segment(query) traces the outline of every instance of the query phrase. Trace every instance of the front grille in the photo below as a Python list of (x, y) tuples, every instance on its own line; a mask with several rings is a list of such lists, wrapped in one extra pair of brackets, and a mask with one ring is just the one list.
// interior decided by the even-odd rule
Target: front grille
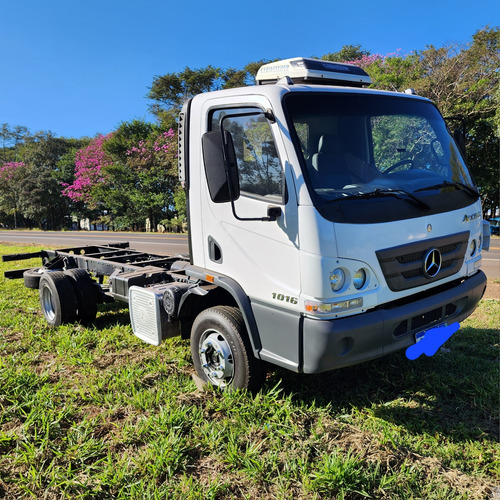
[(402, 272), (402, 276), (406, 278), (411, 278), (417, 276), (418, 276), (421, 274), (421, 270), (417, 268), (418, 269), (409, 270), (411, 271)]
[[(380, 265), (389, 288), (393, 291), (400, 291), (438, 281), (459, 271), (462, 266), (469, 238), (469, 232), (465, 231), (449, 236), (430, 239), (382, 250), (376, 252)], [(433, 278), (425, 277), (423, 261), (428, 252), (435, 247), (440, 251), (442, 258), (442, 264), (439, 273)]]
[(407, 263), (412, 262), (421, 258), (421, 252), (415, 252), (417, 253), (413, 253), (402, 255), (400, 255), (396, 257), (398, 261), (402, 264), (406, 264)]

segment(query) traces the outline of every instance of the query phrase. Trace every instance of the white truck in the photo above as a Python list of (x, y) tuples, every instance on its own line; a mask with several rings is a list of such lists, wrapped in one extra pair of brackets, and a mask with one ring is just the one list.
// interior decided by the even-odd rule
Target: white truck
[[(134, 335), (154, 345), (177, 334), (191, 339), (192, 359), (201, 379), (220, 388), (256, 390), (262, 384), (268, 363), (306, 374), (319, 373), (366, 361), (410, 346), (432, 327), (461, 321), (473, 312), (486, 289), (486, 277), (480, 269), (482, 251), (489, 247), (489, 230), (482, 220), (480, 198), (461, 151), (434, 104), (410, 91), (402, 93), (368, 89), (369, 76), (357, 66), (297, 57), (265, 65), (257, 72), (257, 86), (205, 93), (186, 102), (179, 117), (179, 176), (188, 196), (189, 256), (165, 256), (139, 253), (122, 244), (39, 252), (42, 268), (7, 272), (6, 277), (24, 277), (25, 286), (39, 289), (41, 307), (49, 324), (94, 320), (98, 301), (120, 300), (128, 302)], [(4, 260), (28, 258), (35, 254), (9, 255)]]

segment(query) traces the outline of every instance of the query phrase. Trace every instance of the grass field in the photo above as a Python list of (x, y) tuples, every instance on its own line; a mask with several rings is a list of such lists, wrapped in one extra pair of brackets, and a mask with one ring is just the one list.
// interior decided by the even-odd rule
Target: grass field
[[(499, 435), (499, 357), (500, 300), (484, 298), (476, 312), (434, 357), (409, 361), (403, 353), (320, 376), (303, 376), (280, 370), (270, 373), (262, 390), (254, 396), (244, 392), (224, 394), (211, 390), (199, 393), (193, 381), (188, 342), (177, 340), (164, 342), (160, 347), (151, 347), (134, 338), (128, 320), (128, 310), (116, 304), (103, 306), (92, 328), (74, 325), (48, 329), (40, 312), (37, 292), (23, 287), (22, 280), (6, 281), (2, 273), (17, 263), (0, 263), (0, 498), (250, 498), (394, 498), (413, 499), (500, 498)], [(19, 247), (0, 246), (0, 254), (27, 251)], [(38, 261), (19, 262), (20, 268), (38, 265)]]

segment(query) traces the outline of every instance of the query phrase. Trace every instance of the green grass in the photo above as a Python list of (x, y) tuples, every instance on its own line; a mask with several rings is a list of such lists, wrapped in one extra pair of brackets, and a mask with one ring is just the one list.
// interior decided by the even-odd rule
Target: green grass
[[(304, 376), (278, 369), (269, 374), (263, 389), (255, 396), (242, 392), (223, 394), (213, 390), (198, 392), (193, 381), (188, 342), (173, 339), (153, 348), (135, 339), (128, 322), (128, 311), (116, 303), (103, 307), (91, 328), (71, 324), (54, 330), (47, 327), (40, 313), (37, 292), (23, 287), (22, 280), (8, 281), (3, 278), (3, 270), (38, 265), (34, 262), (0, 263), (0, 498), (264, 498), (397, 498), (412, 499), (489, 498), (500, 483), (499, 450), (499, 369), (498, 356), (500, 301), (484, 299), (475, 313), (434, 357), (408, 361), (403, 352), (372, 362), (322, 375)], [(0, 246), (0, 254), (26, 251), (24, 247)]]

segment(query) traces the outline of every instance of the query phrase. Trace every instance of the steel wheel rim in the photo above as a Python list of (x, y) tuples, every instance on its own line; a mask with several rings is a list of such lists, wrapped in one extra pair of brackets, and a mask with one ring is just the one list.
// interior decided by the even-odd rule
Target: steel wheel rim
[(215, 386), (224, 387), (230, 384), (234, 376), (234, 357), (230, 346), (225, 337), (219, 332), (210, 328), (204, 332), (200, 339), (198, 350), (202, 368), (209, 381)]
[(55, 308), (53, 300), (53, 296), (50, 290), (47, 286), (44, 286), (42, 290), (42, 302), (43, 312), (46, 317), (49, 321), (53, 321), (56, 315)]

